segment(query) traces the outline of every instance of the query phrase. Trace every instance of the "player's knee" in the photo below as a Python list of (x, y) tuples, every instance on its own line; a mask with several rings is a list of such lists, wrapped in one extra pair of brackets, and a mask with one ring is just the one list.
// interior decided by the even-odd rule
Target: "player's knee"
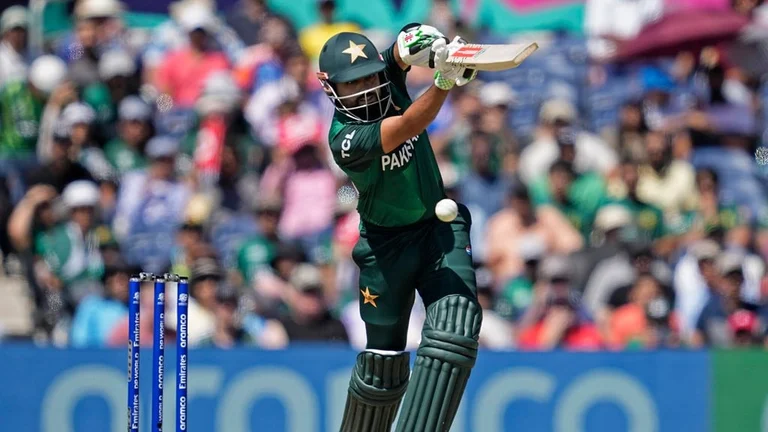
[(350, 385), (350, 390), (359, 399), (369, 404), (386, 404), (400, 399), (406, 390), (410, 374), (410, 356), (408, 352), (367, 350), (358, 354)]
[(369, 350), (400, 351), (404, 351), (407, 344), (407, 328), (401, 325), (389, 326), (382, 326), (366, 324), (366, 334), (367, 338), (366, 347)]
[(419, 355), (437, 359), (446, 362), (469, 368), (473, 368), (477, 355), (479, 334), (482, 323), (482, 309), (475, 299), (460, 295), (451, 295), (443, 298), (430, 305), (428, 309), (422, 336), (422, 341), (418, 350)]

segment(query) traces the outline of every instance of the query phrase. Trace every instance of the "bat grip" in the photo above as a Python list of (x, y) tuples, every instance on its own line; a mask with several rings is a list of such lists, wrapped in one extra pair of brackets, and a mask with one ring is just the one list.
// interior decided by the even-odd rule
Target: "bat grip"
[[(431, 50), (430, 49), (428, 64), (430, 69), (434, 69), (435, 67), (435, 52)], [(443, 36), (442, 38), (446, 43), (446, 45), (450, 43), (450, 40), (446, 37)]]

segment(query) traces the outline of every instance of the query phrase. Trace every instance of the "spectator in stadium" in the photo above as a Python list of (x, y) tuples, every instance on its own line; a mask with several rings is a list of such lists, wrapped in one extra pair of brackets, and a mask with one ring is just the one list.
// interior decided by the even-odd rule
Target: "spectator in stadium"
[(93, 176), (90, 173), (81, 163), (77, 161), (77, 154), (72, 150), (71, 127), (62, 119), (60, 119), (52, 135), (49, 161), (38, 167), (26, 173), (26, 178), (25, 183), (30, 186), (41, 184), (45, 184), (53, 186), (60, 194), (68, 184), (74, 181), (81, 180), (93, 180)]
[(233, 211), (246, 210), (257, 191), (255, 173), (261, 166), (265, 156), (251, 135), (241, 109), (242, 98), (240, 90), (235, 83), (230, 72), (214, 72), (205, 81), (201, 96), (195, 104), (195, 120), (182, 141), (183, 152), (194, 160), (198, 187), (218, 196), (220, 206)]
[(62, 194), (62, 202), (68, 214), (65, 219), (36, 239), (35, 250), (41, 261), (41, 265), (37, 266), (37, 278), (44, 288), (61, 295), (69, 313), (88, 295), (101, 291), (101, 282), (104, 270), (103, 263), (94, 229), (98, 223), (98, 212), (100, 196), (98, 186), (92, 182), (85, 179), (68, 183)]
[(45, 55), (36, 59), (30, 66), (28, 79), (9, 83), (0, 90), (0, 119), (4, 119), (0, 125), (0, 157), (2, 172), (7, 176), (15, 202), (22, 197), (25, 186), (22, 176), (30, 169), (37, 165), (36, 152), (39, 136), (44, 135), (40, 133), (41, 124), (46, 103), (50, 106), (55, 106), (57, 111), (49, 117), (53, 123), (58, 115), (58, 110), (74, 98), (73, 89), (67, 84), (62, 85), (67, 72), (66, 65), (59, 59), (50, 55)]
[(275, 16), (269, 16), (261, 29), (259, 38), (261, 43), (247, 48), (239, 61), (235, 64), (234, 71), (236, 82), (246, 93), (251, 94), (267, 83), (279, 80), (285, 73), (285, 65), (287, 58), (300, 51), (297, 41), (292, 37), (290, 24), (282, 18)]
[(137, 67), (134, 59), (129, 52), (121, 49), (117, 49), (105, 52), (99, 60), (98, 67), (99, 80), (83, 88), (82, 95), (82, 100), (93, 108), (96, 114), (94, 134), (100, 142), (105, 142), (116, 137), (117, 132), (116, 125), (118, 118), (119, 105), (126, 97), (138, 93), (139, 85), (137, 78)]
[(281, 200), (274, 198), (263, 197), (254, 204), (253, 214), (259, 230), (259, 234), (244, 240), (237, 251), (237, 270), (244, 284), (249, 287), (254, 281), (259, 272), (267, 270), (275, 257), (279, 241), (278, 229), (282, 205)]
[(325, 302), (321, 273), (316, 267), (310, 264), (303, 263), (296, 266), (291, 275), (290, 282), (292, 288), (285, 292), (285, 298), (289, 313), (279, 318), (287, 333), (290, 343), (314, 341), (322, 341), (349, 344), (349, 340), (345, 327), (340, 321), (332, 316)]
[(622, 155), (624, 160), (640, 164), (645, 162), (647, 156), (645, 146), (644, 136), (649, 130), (643, 110), (642, 102), (638, 100), (633, 100), (620, 107), (618, 124), (607, 127), (602, 130), (601, 135), (612, 149), (618, 154)]
[(720, 198), (720, 189), (719, 178), (715, 170), (704, 168), (696, 171), (696, 185), (698, 193), (698, 207), (684, 216), (686, 223), (685, 229), (694, 235), (697, 231), (701, 235), (715, 231), (718, 232), (718, 236), (724, 244), (734, 247), (746, 248), (749, 242), (751, 234), (744, 211), (732, 203), (723, 202)]
[(483, 234), (486, 230), (487, 220), (503, 207), (505, 198), (511, 186), (511, 181), (497, 170), (492, 170), (491, 163), (493, 148), (493, 137), (489, 134), (481, 132), (475, 132), (469, 140), (471, 167), (458, 186), (459, 192), (459, 200), (468, 207), (472, 214), (472, 224), (471, 239), (473, 247), (473, 259), (477, 262), (484, 262), (486, 253), (485, 240)]
[(642, 103), (645, 119), (650, 130), (661, 133), (674, 133), (681, 127), (679, 115), (684, 112), (686, 107), (680, 105), (680, 101), (673, 96), (677, 89), (677, 85), (671, 76), (657, 66), (646, 66), (641, 69), (639, 76), (643, 92)]
[(154, 76), (154, 84), (158, 91), (169, 95), (176, 109), (189, 109), (193, 108), (203, 89), (205, 81), (209, 76), (218, 71), (226, 71), (229, 67), (230, 63), (225, 54), (219, 50), (213, 45), (211, 36), (216, 19), (212, 11), (202, 7), (195, 6), (186, 8), (180, 13), (179, 23), (186, 32), (188, 37), (188, 43), (177, 50), (168, 52), (159, 65)]
[(429, 131), (432, 144), (439, 162), (443, 165), (447, 164), (462, 177), (469, 168), (470, 163), (469, 150), (467, 143), (470, 137), (479, 126), (479, 120), (482, 114), (481, 92), (483, 88), (483, 83), (477, 80), (473, 80), (465, 86), (455, 88), (440, 113), (446, 112), (449, 120), (443, 131), (435, 134), (433, 139), (432, 131)]
[(264, 0), (238, 0), (227, 14), (226, 19), (227, 24), (235, 31), (246, 47), (259, 44), (262, 40), (260, 39), (261, 29), (267, 19), (273, 15)]
[(93, 126), (96, 119), (96, 113), (90, 105), (80, 102), (75, 102), (68, 105), (62, 112), (61, 117), (61, 121), (70, 128), (71, 154), (80, 164), (86, 168), (94, 179), (101, 181), (107, 180), (115, 178), (116, 173), (108, 161), (99, 145), (94, 141), (93, 132)]
[[(718, 276), (707, 302), (696, 321), (696, 330), (691, 341), (693, 347), (700, 347), (704, 345), (719, 347), (730, 347), (734, 342), (735, 333), (729, 326), (729, 317), (735, 314), (745, 312), (757, 314), (759, 307), (754, 304), (743, 300), (741, 290), (744, 280), (742, 265), (743, 255), (727, 251), (720, 254), (715, 261), (715, 268)], [(760, 339), (764, 339), (766, 335), (764, 326), (761, 327)], [(735, 324), (739, 324), (739, 316), (734, 317)], [(735, 331), (739, 330), (740, 325), (737, 325)], [(752, 327), (748, 328), (754, 331)]]
[(57, 53), (68, 64), (70, 76), (79, 88), (84, 88), (99, 81), (98, 65), (100, 57), (108, 50), (126, 48), (122, 37), (125, 30), (122, 21), (122, 15), (125, 9), (123, 4), (117, 0), (82, 0), (77, 2), (74, 10), (75, 28), (74, 33), (66, 37), (62, 42)]
[(574, 229), (566, 218), (558, 210), (551, 206), (543, 206), (538, 209), (534, 209), (527, 189), (521, 185), (517, 185), (510, 190), (504, 208), (492, 216), (487, 225), (486, 238), (487, 255), (485, 264), (492, 272), (496, 281), (501, 283), (522, 273), (524, 268), (524, 262), (520, 255), (520, 246), (517, 241), (528, 236), (536, 237), (544, 242), (546, 253), (568, 254), (575, 251), (582, 247), (584, 241), (578, 231)]
[(558, 160), (553, 163), (549, 169), (549, 175), (539, 179), (529, 185), (531, 199), (536, 209), (546, 206), (551, 206), (564, 215), (574, 228), (580, 232), (585, 241), (589, 241), (592, 231), (593, 225), (598, 209), (605, 200), (606, 190), (606, 183), (604, 178), (598, 174), (591, 172), (580, 174), (576, 172), (572, 163), (565, 160)]
[(206, 256), (195, 259), (190, 266), (190, 273), (189, 335), (190, 345), (194, 346), (215, 334), (216, 326), (217, 294), (224, 284), (224, 276), (221, 266), (215, 258)]
[[(150, 161), (146, 169), (129, 172), (123, 176), (117, 204), (117, 211), (113, 226), (117, 238), (122, 240), (138, 225), (150, 226), (156, 223), (166, 223), (181, 222), (182, 215), (175, 210), (184, 208), (190, 196), (190, 191), (187, 185), (177, 178), (175, 170), (175, 161), (179, 148), (178, 140), (165, 136), (153, 137), (146, 145), (146, 154)], [(145, 209), (154, 209), (154, 212), (146, 213)]]
[(320, 21), (301, 30), (299, 37), (299, 42), (303, 51), (315, 62), (319, 55), (325, 41), (334, 35), (343, 32), (361, 32), (360, 26), (352, 22), (338, 20), (336, 12), (336, 0), (317, 0), (317, 6), (320, 18)]
[(608, 318), (612, 310), (625, 304), (629, 301), (631, 288), (641, 276), (651, 275), (659, 283), (663, 292), (668, 298), (669, 304), (673, 304), (674, 296), (671, 287), (672, 272), (665, 262), (652, 252), (652, 244), (642, 241), (631, 241), (621, 245), (616, 255), (605, 259), (597, 265), (590, 274), (584, 292), (584, 304), (589, 312), (601, 329), (605, 330), (608, 323)]
[(235, 31), (219, 20), (216, 16), (216, 5), (214, 0), (177, 0), (168, 5), (170, 19), (160, 24), (152, 30), (149, 41), (144, 45), (141, 60), (143, 67), (143, 82), (153, 84), (155, 72), (169, 53), (182, 49), (188, 44), (189, 36), (183, 22), (191, 16), (211, 16), (210, 25), (206, 27), (210, 31), (211, 42), (225, 54), (230, 64), (236, 64), (244, 52), (245, 46)]
[[(286, 137), (280, 137), (285, 134), (299, 136), (304, 140), (311, 139), (325, 139), (320, 129), (323, 124), (321, 113), (328, 104), (327, 98), (317, 99), (321, 92), (316, 84), (316, 79), (309, 76), (310, 71), (308, 58), (302, 53), (297, 51), (287, 56), (285, 63), (285, 74), (279, 79), (266, 84), (260, 87), (249, 100), (244, 108), (245, 116), (249, 123), (254, 134), (264, 146), (275, 147), (279, 141), (284, 141)], [(292, 119), (306, 119), (307, 123), (311, 120), (317, 124), (293, 128), (299, 130), (286, 130), (288, 125), (296, 121)], [(291, 109), (281, 110), (281, 107)]]
[(32, 298), (37, 309), (33, 315), (37, 325), (43, 324), (40, 320), (46, 307), (46, 290), (39, 284), (34, 276), (34, 269), (38, 261), (35, 252), (34, 247), (37, 238), (50, 229), (54, 227), (57, 221), (54, 209), (54, 201), (58, 196), (57, 190), (49, 185), (37, 185), (29, 188), (27, 192), (15, 207), (9, 217), (7, 228), (13, 251), (25, 267), (24, 274), (27, 280)]
[(122, 320), (126, 319), (128, 312), (128, 288), (130, 275), (138, 272), (123, 262), (117, 262), (105, 267), (103, 278), (104, 292), (92, 294), (84, 299), (77, 308), (72, 325), (70, 343), (73, 347), (103, 347), (107, 345), (109, 334), (118, 324)]
[(540, 262), (545, 257), (546, 245), (541, 237), (534, 235), (528, 234), (522, 236), (518, 241), (520, 259), (524, 262), (523, 272), (515, 277), (501, 283), (501, 291), (496, 300), (494, 310), (501, 316), (510, 321), (517, 321), (531, 304), (533, 300), (533, 292)]
[(29, 20), (28, 11), (25, 7), (16, 5), (6, 8), (0, 17), (0, 34), (2, 38), (0, 44), (0, 89), (9, 82), (25, 80), (28, 72), (27, 43)]
[(277, 320), (267, 320), (249, 313), (242, 308), (240, 304), (241, 294), (233, 287), (227, 284), (223, 284), (218, 287), (215, 298), (215, 327), (213, 333), (199, 341), (195, 347), (206, 347), (224, 349), (247, 346), (273, 349), (286, 347), (288, 340), (284, 329)]
[(35, 239), (41, 234), (55, 225), (56, 219), (53, 209), (53, 201), (58, 195), (56, 189), (46, 184), (39, 184), (29, 188), (23, 199), (16, 204), (9, 219), (8, 228), (9, 235), (14, 249), (17, 253), (31, 252)]
[(329, 249), (331, 240), (334, 214), (336, 203), (336, 179), (320, 156), (322, 150), (316, 142), (306, 142), (287, 149), (291, 158), (282, 163), (274, 162), (265, 172), (260, 185), (261, 193), (267, 196), (280, 196), (283, 202), (279, 230), (282, 238), (290, 242), (298, 242), (308, 254), (311, 261), (320, 264), (327, 263), (332, 257)]
[(518, 138), (509, 125), (509, 117), (517, 96), (508, 84), (502, 81), (485, 83), (480, 90), (479, 95), (483, 110), (478, 122), (478, 129), (491, 136), (493, 145), (492, 162), (493, 168), (501, 174), (511, 175), (518, 171), (518, 164), (520, 145)]
[(598, 330), (588, 319), (581, 307), (577, 294), (572, 288), (570, 276), (571, 265), (565, 256), (549, 256), (540, 264), (539, 284), (535, 289), (534, 302), (519, 323), (522, 327), (518, 340), (518, 347), (524, 350), (549, 350), (559, 348), (570, 350), (596, 350), (602, 348), (603, 341)]
[[(601, 208), (598, 213), (596, 219), (592, 245), (575, 253), (572, 258), (575, 264), (574, 275), (575, 286), (583, 289), (584, 295), (584, 303), (591, 315), (599, 321), (599, 312), (605, 305), (613, 292), (621, 286), (633, 283), (633, 273), (626, 271), (632, 268), (631, 258), (627, 253), (626, 246), (632, 222), (632, 215), (629, 210), (618, 204), (609, 204)], [(621, 267), (624, 271), (615, 271)]]
[(749, 310), (740, 309), (733, 313), (728, 318), (728, 326), (732, 336), (732, 347), (749, 348), (765, 346), (768, 342), (765, 338), (765, 323), (761, 316)]
[(670, 141), (668, 136), (662, 133), (652, 132), (646, 134), (646, 146), (648, 157), (648, 163), (640, 167), (637, 189), (637, 195), (640, 200), (660, 208), (668, 218), (679, 218), (685, 212), (693, 208), (697, 199), (694, 169), (688, 161), (674, 158)]
[(117, 137), (107, 143), (104, 147), (104, 152), (107, 159), (117, 172), (121, 175), (133, 170), (146, 168), (148, 162), (144, 151), (147, 143), (152, 136), (154, 131), (151, 120), (152, 108), (138, 96), (128, 96), (120, 102), (118, 112)]
[(676, 243), (666, 227), (663, 214), (661, 209), (642, 200), (638, 196), (639, 164), (635, 161), (628, 158), (621, 161), (618, 179), (609, 186), (609, 194), (606, 202), (618, 204), (629, 210), (632, 216), (631, 227), (636, 240), (654, 243), (657, 252), (662, 256), (667, 256), (674, 250)]
[(570, 159), (576, 172), (580, 174), (590, 172), (594, 172), (604, 175), (608, 175), (615, 169), (618, 162), (616, 153), (598, 137), (588, 132), (574, 129), (578, 119), (576, 109), (568, 100), (552, 99), (547, 101), (541, 106), (537, 131), (533, 141), (521, 152), (519, 164), (519, 173), (522, 180), (529, 185), (540, 178), (546, 175), (552, 165), (559, 159), (564, 159), (564, 152), (571, 153)]
[(514, 347), (514, 338), (513, 327), (511, 323), (495, 312), (494, 305), (496, 302), (493, 290), (493, 281), (492, 274), (486, 268), (481, 268), (476, 272), (477, 276), (478, 301), (483, 311), (483, 322), (478, 341), (481, 347), (498, 350), (503, 349), (510, 349)]
[(710, 298), (710, 293), (716, 291), (719, 277), (715, 264), (715, 260), (721, 253), (720, 245), (712, 239), (702, 239), (690, 245), (676, 266), (674, 276), (674, 288), (676, 299), (675, 308), (680, 320), (681, 334), (685, 340), (690, 340), (696, 327), (698, 318)]
[(652, 349), (662, 347), (673, 347), (679, 343), (679, 338), (674, 331), (674, 318), (671, 314), (671, 308), (669, 302), (665, 297), (658, 280), (649, 274), (639, 276), (629, 294), (629, 303), (619, 307), (610, 315), (607, 335), (610, 346), (615, 349), (642, 348)]

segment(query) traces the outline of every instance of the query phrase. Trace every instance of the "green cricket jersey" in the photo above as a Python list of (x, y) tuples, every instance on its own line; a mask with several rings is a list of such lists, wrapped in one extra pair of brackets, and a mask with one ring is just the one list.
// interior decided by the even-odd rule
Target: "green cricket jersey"
[(500, 296), (498, 297), (494, 306), (494, 310), (502, 317), (511, 321), (514, 321), (520, 318), (533, 301), (534, 282), (527, 277), (522, 275), (507, 282), (503, 288)]
[[(370, 123), (357, 122), (336, 111), (329, 133), (329, 142), (335, 161), (353, 182), (359, 193), (358, 210), (363, 221), (383, 227), (394, 227), (405, 226), (433, 217), (436, 203), (445, 197), (441, 175), (426, 131), (407, 140), (390, 153), (385, 154), (382, 148), (380, 135), (381, 121)], [(391, 83), (390, 89), (395, 107), (389, 115), (399, 115), (412, 104), (405, 82), (406, 72), (401, 69), (394, 58), (393, 46), (381, 53), (387, 65), (386, 73)]]
[(36, 252), (42, 256), (51, 269), (53, 273), (65, 283), (69, 283), (86, 280), (99, 280), (104, 272), (103, 263), (99, 250), (99, 241), (94, 231), (87, 233), (84, 238), (80, 233), (79, 229), (73, 222), (68, 222), (59, 225), (40, 235), (36, 240)]
[(577, 176), (570, 187), (566, 202), (556, 202), (553, 198), (550, 190), (549, 177), (543, 176), (530, 184), (529, 188), (532, 204), (537, 208), (542, 205), (551, 205), (558, 209), (569, 221), (573, 227), (579, 231), (585, 240), (589, 240), (593, 227), (594, 220), (606, 194), (605, 182), (601, 175), (591, 172)]
[(246, 282), (252, 281), (259, 270), (266, 268), (274, 257), (276, 253), (275, 245), (265, 238), (260, 236), (256, 236), (244, 242), (239, 248), (237, 254), (237, 268)]
[(147, 167), (147, 160), (140, 150), (130, 147), (122, 140), (118, 138), (110, 141), (105, 145), (104, 150), (105, 157), (114, 168), (121, 174), (136, 169)]
[(737, 206), (731, 205), (719, 205), (718, 211), (716, 215), (712, 217), (706, 217), (697, 210), (692, 211), (688, 211), (670, 218), (671, 231), (677, 235), (681, 235), (693, 229), (701, 229), (708, 232), (718, 228), (728, 231), (732, 229), (747, 223), (747, 217)]
[(44, 102), (33, 95), (26, 81), (17, 81), (8, 84), (0, 90), (0, 155), (5, 156), (23, 154), (35, 154), (38, 134), (44, 106)]
[(658, 207), (627, 197), (620, 199), (608, 199), (606, 204), (617, 204), (626, 208), (633, 215), (635, 228), (637, 231), (638, 239), (649, 241), (654, 241), (659, 239), (667, 234), (667, 230), (665, 229), (663, 212)]

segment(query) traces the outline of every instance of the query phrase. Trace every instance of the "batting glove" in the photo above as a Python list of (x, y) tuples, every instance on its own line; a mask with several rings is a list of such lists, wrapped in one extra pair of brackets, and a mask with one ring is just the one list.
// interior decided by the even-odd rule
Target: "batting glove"
[(432, 46), (432, 55), (433, 61), (437, 70), (434, 77), (436, 86), (441, 89), (445, 90), (449, 90), (456, 85), (462, 86), (473, 80), (478, 75), (476, 71), (448, 63), (447, 59), (451, 52), (459, 49), (461, 45), (455, 42), (459, 39), (458, 37), (451, 43), (453, 47), (449, 49), (449, 44), (443, 39), (435, 41)]
[(465, 85), (474, 79), (477, 73), (476, 71), (458, 66), (454, 66), (450, 69), (444, 70), (439, 70), (435, 72), (434, 79), (435, 86), (443, 90), (450, 90), (456, 85), (461, 86)]
[(435, 66), (430, 61), (431, 48), (434, 42), (438, 40), (443, 40), (447, 43), (447, 38), (437, 29), (428, 25), (418, 25), (404, 30), (399, 33), (397, 39), (397, 45), (400, 56), (405, 64), (412, 66), (417, 66), (430, 68)]

